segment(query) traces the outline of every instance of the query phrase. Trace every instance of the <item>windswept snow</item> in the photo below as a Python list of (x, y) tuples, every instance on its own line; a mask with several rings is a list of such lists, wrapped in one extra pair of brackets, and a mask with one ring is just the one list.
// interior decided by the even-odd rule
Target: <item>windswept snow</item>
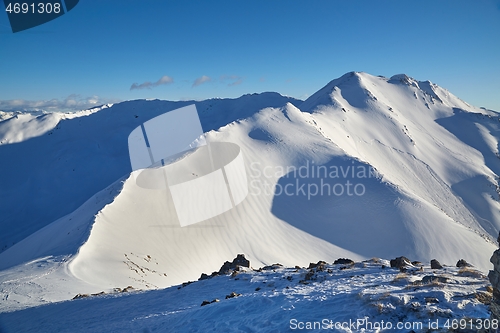
[(0, 140), (7, 140), (0, 147), (1, 206), (0, 252), (0, 289), (3, 311), (71, 298), (78, 293), (93, 293), (130, 285), (142, 289), (163, 288), (198, 278), (201, 272), (211, 272), (237, 253), (245, 253), (255, 267), (278, 262), (290, 266), (343, 257), (359, 260), (374, 257), (390, 258), (402, 255), (424, 262), (434, 258), (451, 265), (463, 257), (484, 272), (490, 268), (489, 258), (496, 247), (494, 240), (500, 229), (500, 210), (498, 187), (500, 164), (498, 156), (499, 118), (495, 112), (470, 106), (439, 86), (400, 75), (387, 78), (352, 72), (332, 81), (303, 102), (272, 93), (246, 95), (236, 99), (214, 99), (196, 103), (207, 142), (233, 142), (241, 148), (246, 168), (249, 190), (247, 198), (235, 208), (211, 219), (186, 227), (180, 227), (174, 207), (165, 189), (144, 189), (137, 185), (128, 159), (127, 136), (134, 128), (157, 115), (187, 105), (192, 102), (142, 101), (124, 102), (68, 119), (58, 115), (23, 115), (0, 122)]
[[(288, 268), (276, 265), (257, 271), (248, 269), (229, 275), (172, 287), (162, 290), (142, 292), (117, 292), (37, 307), (11, 313), (0, 314), (0, 327), (6, 332), (156, 332), (292, 332), (297, 331), (372, 332), (390, 331), (399, 332), (427, 332), (431, 328), (435, 332), (446, 332), (453, 327), (475, 327), (490, 325), (487, 305), (491, 297), (486, 277), (476, 270), (447, 267), (441, 270), (432, 270), (427, 266), (421, 268), (411, 268), (405, 273), (382, 266), (389, 263), (385, 260), (374, 259), (352, 265), (328, 264), (313, 269), (297, 268)], [(200, 306), (205, 300), (212, 303)], [(234, 293), (235, 297), (226, 297)]]

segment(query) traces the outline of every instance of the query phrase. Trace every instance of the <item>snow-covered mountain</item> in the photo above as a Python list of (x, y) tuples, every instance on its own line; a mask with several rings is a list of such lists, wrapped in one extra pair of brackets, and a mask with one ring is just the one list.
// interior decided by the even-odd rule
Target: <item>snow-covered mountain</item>
[(451, 265), (462, 257), (484, 271), (490, 268), (489, 258), (496, 247), (493, 240), (500, 229), (500, 210), (497, 178), (500, 173), (498, 150), (500, 118), (496, 112), (470, 106), (444, 89), (428, 81), (420, 82), (401, 74), (388, 78), (353, 72), (332, 81), (304, 102), (272, 93), (246, 95), (236, 99), (215, 99), (195, 102), (208, 142), (235, 142), (243, 152), (249, 187), (248, 197), (235, 208), (209, 220), (183, 228), (177, 224), (174, 210), (165, 199), (165, 191), (144, 189), (136, 184), (129, 161), (127, 139), (133, 129), (151, 118), (194, 102), (130, 101), (76, 114), (17, 115), (0, 122), (0, 247), (0, 283), (4, 310), (71, 298), (78, 293), (91, 293), (129, 285), (141, 289), (161, 288), (197, 279), (201, 272), (211, 272), (237, 253), (244, 253), (256, 267), (278, 262), (288, 266), (344, 257), (359, 260), (374, 257), (390, 258), (402, 255), (425, 263), (434, 258)]

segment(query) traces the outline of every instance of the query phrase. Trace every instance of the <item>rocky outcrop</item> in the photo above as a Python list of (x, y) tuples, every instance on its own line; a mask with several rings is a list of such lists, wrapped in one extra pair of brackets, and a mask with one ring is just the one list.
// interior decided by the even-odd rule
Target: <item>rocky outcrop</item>
[(249, 268), (250, 266), (250, 261), (246, 259), (244, 254), (238, 254), (237, 256), (232, 262), (226, 261), (220, 269), (218, 273), (220, 275), (224, 275), (230, 273), (231, 271), (238, 270), (240, 266)]
[(209, 275), (205, 274), (207, 273), (202, 273), (199, 279), (198, 278), (199, 281), (209, 279), (219, 275), (226, 275), (230, 273), (233, 273), (240, 270), (240, 267), (244, 267), (249, 268), (250, 266), (250, 261), (246, 259), (244, 254), (238, 254), (233, 260), (232, 262), (226, 261), (221, 267), (218, 272), (213, 272)]
[[(488, 276), (489, 280), (492, 285), (493, 291), (493, 296), (490, 304), (491, 320), (500, 320), (500, 249), (497, 249), (493, 254), (489, 261), (493, 264), (493, 270), (490, 270)], [(489, 332), (500, 332), (498, 329), (494, 330), (493, 329)], [(500, 245), (500, 233), (497, 240)]]

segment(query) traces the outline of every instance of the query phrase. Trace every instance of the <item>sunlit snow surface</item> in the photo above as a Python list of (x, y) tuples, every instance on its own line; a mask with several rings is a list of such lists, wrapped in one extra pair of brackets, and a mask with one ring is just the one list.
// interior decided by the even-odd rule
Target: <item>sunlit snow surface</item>
[[(136, 291), (95, 296), (37, 307), (15, 312), (0, 314), (0, 328), (5, 332), (246, 332), (291, 332), (310, 323), (319, 322), (325, 331), (344, 332), (378, 332), (367, 325), (392, 325), (395, 332), (425, 332), (431, 323), (438, 326), (444, 333), (446, 325), (459, 325), (462, 318), (474, 319), (473, 324), (487, 323), (489, 319), (487, 306), (480, 301), (487, 302), (489, 295), (485, 287), (488, 283), (484, 275), (472, 268), (464, 269), (446, 267), (442, 270), (431, 270), (427, 265), (422, 271), (413, 267), (403, 274), (398, 270), (381, 266), (388, 265), (388, 261), (375, 259), (353, 265), (326, 265), (322, 271), (314, 270), (311, 278), (305, 281), (308, 269), (285, 268), (279, 267), (258, 272), (248, 269), (235, 275), (220, 276), (183, 286), (174, 286), (167, 289), (155, 291)], [(420, 282), (425, 276), (436, 276), (447, 278), (447, 282), (424, 284)], [(225, 299), (232, 291), (242, 296)], [(202, 307), (202, 301), (220, 300)], [(359, 324), (354, 330), (349, 322)]]
[[(0, 129), (0, 312), (19, 311), (0, 316), (0, 323), (12, 324), (15, 317), (36, 318), (30, 312), (49, 317), (60, 311), (76, 311), (64, 317), (79, 323), (85, 316), (76, 316), (80, 304), (97, 304), (89, 316), (104, 316), (112, 326), (115, 318), (99, 308), (128, 306), (124, 300), (138, 297), (132, 302), (151, 302), (151, 306), (166, 306), (156, 311), (146, 309), (133, 318), (160, 312), (148, 320), (161, 322), (162, 313), (196, 306), (196, 310), (176, 312), (168, 320), (176, 325), (204, 325), (225, 312), (211, 312), (227, 303), (222, 302), (198, 309), (200, 301), (187, 291), (198, 288), (199, 293), (210, 293), (201, 286), (226, 280), (219, 278), (182, 288), (183, 297), (170, 300), (177, 288), (122, 297), (107, 296), (22, 310), (34, 306), (69, 300), (79, 293), (112, 292), (114, 288), (159, 289), (198, 279), (201, 272), (212, 272), (238, 253), (244, 253), (255, 268), (278, 262), (290, 267), (345, 257), (358, 261), (374, 257), (390, 259), (402, 255), (426, 263), (433, 258), (451, 266), (463, 257), (484, 273), (492, 267), (488, 260), (497, 246), (494, 241), (500, 229), (500, 209), (498, 188), (500, 123), (498, 113), (470, 106), (439, 86), (399, 75), (389, 79), (353, 72), (331, 82), (304, 102), (274, 93), (246, 95), (236, 99), (217, 99), (195, 102), (208, 142), (233, 142), (241, 148), (249, 182), (249, 195), (237, 207), (209, 220), (182, 228), (176, 219), (173, 207), (162, 190), (148, 190), (137, 185), (131, 172), (127, 141), (129, 133), (143, 122), (193, 102), (130, 101), (73, 114), (1, 113)], [(360, 290), (348, 292), (345, 297), (326, 295), (325, 302), (308, 302), (328, 282), (311, 291), (311, 285), (289, 285), (306, 294), (297, 298), (324, 314), (346, 311), (345, 318), (372, 309), (368, 296), (358, 296)], [(278, 189), (303, 187), (313, 190), (322, 180), (331, 188), (349, 182), (362, 185), (363, 195), (320, 195), (296, 191), (286, 196)], [(368, 170), (369, 178), (348, 172), (341, 178), (302, 177), (290, 171), (302, 167), (311, 170), (316, 166), (345, 170)], [(275, 297), (256, 297), (252, 308), (256, 317), (264, 313), (266, 302), (284, 311), (290, 307), (284, 292)], [(452, 317), (465, 312), (483, 317), (485, 308), (478, 305), (479, 312), (453, 298), (442, 296), (451, 304)], [(369, 266), (365, 281), (383, 279), (389, 287), (395, 273)], [(481, 284), (448, 284), (443, 291), (461, 287), (466, 291), (485, 284), (483, 278)], [(267, 321), (284, 326), (290, 317), (278, 317), (275, 322), (270, 317), (254, 324), (261, 325)], [(254, 299), (248, 285), (242, 287), (244, 296), (227, 302)], [(334, 278), (338, 290), (354, 286)], [(14, 320), (20, 324), (36, 326), (36, 320)], [(188, 321), (188, 311), (196, 311), (201, 317)], [(188, 166), (195, 175), (200, 166), (193, 164)], [(403, 308), (408, 309), (408, 297), (404, 297)], [(250, 273), (255, 280), (264, 273)], [(129, 312), (142, 311), (131, 305)], [(221, 320), (217, 323), (224, 325), (232, 321)], [(240, 279), (229, 283), (245, 283)]]

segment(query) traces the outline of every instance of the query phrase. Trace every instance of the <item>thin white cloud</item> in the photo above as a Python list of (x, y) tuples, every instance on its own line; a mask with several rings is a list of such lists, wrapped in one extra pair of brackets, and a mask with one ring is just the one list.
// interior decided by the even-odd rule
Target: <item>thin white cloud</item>
[(196, 87), (207, 82), (211, 81), (211, 78), (207, 76), (203, 75), (195, 80), (192, 86), (192, 87)]
[(163, 76), (157, 81), (153, 83), (148, 81), (144, 82), (140, 84), (136, 83), (133, 83), (130, 88), (130, 90), (151, 89), (160, 85), (164, 85), (173, 83), (174, 79), (171, 77), (164, 75), (166, 76)]
[(233, 75), (224, 75), (220, 77), (220, 81), (224, 83), (228, 81), (231, 81), (226, 85), (230, 86), (233, 86), (241, 84), (243, 82), (243, 78), (239, 76)]
[(62, 100), (58, 99), (42, 100), (26, 100), (22, 99), (6, 100), (0, 100), (0, 111), (36, 111), (63, 112), (84, 110), (105, 104), (119, 102), (119, 100), (114, 100), (102, 98), (98, 96), (82, 97), (77, 94), (73, 94)]

